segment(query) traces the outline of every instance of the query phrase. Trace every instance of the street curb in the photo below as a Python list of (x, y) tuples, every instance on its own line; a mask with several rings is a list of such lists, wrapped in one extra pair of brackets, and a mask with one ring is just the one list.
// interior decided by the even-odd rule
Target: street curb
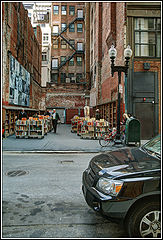
[(96, 153), (100, 153), (104, 151), (3, 151), (3, 154), (83, 154)]

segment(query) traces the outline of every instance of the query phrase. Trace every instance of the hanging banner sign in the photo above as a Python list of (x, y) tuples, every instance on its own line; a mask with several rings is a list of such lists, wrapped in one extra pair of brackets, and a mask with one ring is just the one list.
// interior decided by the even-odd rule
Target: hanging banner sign
[(9, 103), (11, 104), (25, 106), (29, 106), (30, 92), (30, 73), (26, 71), (26, 70), (11, 54), (10, 56), (10, 62), (9, 81)]

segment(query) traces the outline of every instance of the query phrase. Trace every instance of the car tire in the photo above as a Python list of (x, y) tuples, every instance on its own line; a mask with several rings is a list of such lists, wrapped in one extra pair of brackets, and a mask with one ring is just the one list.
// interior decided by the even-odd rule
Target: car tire
[[(141, 238), (148, 237), (156, 238), (161, 237), (161, 218), (160, 203), (158, 202), (153, 202), (155, 201), (151, 202), (143, 202), (132, 211), (134, 212), (131, 212), (126, 223), (126, 226), (129, 237), (137, 237)], [(146, 220), (146, 224), (145, 222)]]

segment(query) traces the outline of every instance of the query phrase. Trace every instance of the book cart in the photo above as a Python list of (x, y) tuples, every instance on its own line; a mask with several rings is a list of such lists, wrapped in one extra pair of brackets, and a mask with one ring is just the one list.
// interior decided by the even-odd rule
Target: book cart
[(109, 122), (105, 121), (107, 120), (101, 119), (100, 120), (96, 120), (96, 126), (95, 131), (96, 131), (95, 135), (96, 139), (98, 139), (102, 136), (100, 135), (108, 131), (109, 126)]
[(80, 133), (81, 138), (94, 139), (99, 139), (103, 133), (108, 131), (109, 126), (109, 122), (107, 122), (107, 121), (103, 119), (97, 120), (94, 118), (86, 118), (84, 119), (86, 120), (82, 121), (81, 126), (81, 135)]
[(31, 138), (43, 138), (44, 136), (44, 119), (38, 119), (32, 118), (34, 119), (30, 119), (29, 122), (29, 128), (28, 137)]
[(15, 133), (16, 123), (17, 111), (11, 111), (8, 109), (3, 109), (2, 118), (3, 119), (2, 124), (4, 131), (4, 136), (7, 137), (14, 134)]
[(51, 132), (52, 127), (52, 123), (51, 119), (46, 116), (43, 116), (39, 115), (38, 118), (31, 117), (30, 116), (28, 120), (25, 118), (21, 120), (17, 120), (16, 122), (16, 126), (15, 131), (16, 138), (43, 138), (50, 130)]
[(92, 119), (88, 118), (85, 118), (85, 119), (82, 124), (81, 129), (81, 138), (94, 139), (95, 139), (95, 127), (96, 121), (95, 123), (95, 118), (90, 118)]
[(16, 138), (28, 138), (29, 124), (29, 119), (28, 121), (25, 117), (25, 119), (19, 120), (16, 121), (15, 132)]

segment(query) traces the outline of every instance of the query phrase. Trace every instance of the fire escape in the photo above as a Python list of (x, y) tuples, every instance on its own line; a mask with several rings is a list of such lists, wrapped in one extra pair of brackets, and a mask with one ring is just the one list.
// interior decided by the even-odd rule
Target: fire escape
[(67, 36), (63, 36), (63, 33), (66, 32), (67, 28), (68, 30), (72, 24), (78, 21), (84, 21), (84, 17), (77, 17), (72, 21), (59, 33), (52, 33), (52, 38), (56, 37), (55, 38), (55, 40), (59, 38), (60, 37), (70, 46), (73, 51), (73, 52), (71, 55), (70, 51), (66, 57), (66, 60), (62, 62), (57, 66), (59, 67), (53, 68), (51, 69), (55, 70), (53, 69), (57, 70), (58, 74), (59, 74), (60, 69), (64, 66), (66, 65), (66, 63), (70, 61), (74, 56), (74, 55), (78, 54), (82, 54), (83, 56), (84, 52), (84, 48), (80, 49), (76, 49), (74, 45), (71, 44), (70, 41)]

